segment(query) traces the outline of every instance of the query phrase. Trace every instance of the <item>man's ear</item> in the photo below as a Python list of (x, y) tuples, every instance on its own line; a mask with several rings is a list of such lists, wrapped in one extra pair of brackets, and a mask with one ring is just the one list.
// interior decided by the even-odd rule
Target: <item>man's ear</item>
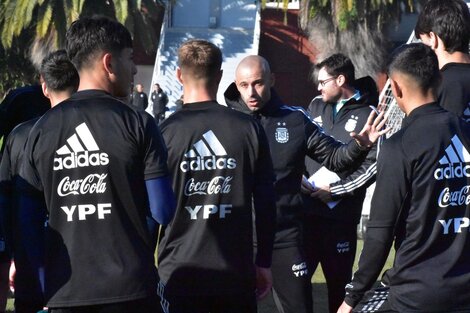
[(340, 87), (342, 87), (345, 83), (346, 79), (344, 75), (340, 74), (336, 79), (336, 84)]
[(435, 33), (431, 31), (429, 34), (429, 41), (430, 47), (434, 50), (436, 50), (439, 44), (440, 40), (440, 38)]
[(114, 72), (113, 63), (112, 65), (113, 57), (111, 53), (104, 53), (101, 59), (103, 67), (108, 74), (113, 74)]
[(397, 98), (401, 99), (403, 96), (403, 91), (400, 85), (397, 81), (390, 78), (391, 87), (393, 95)]
[(50, 95), (47, 87), (45, 82), (43, 81), (42, 80), (41, 85), (42, 91), (45, 97), (48, 97), (46, 98), (50, 99)]
[(178, 81), (182, 84), (183, 84), (183, 81), (181, 69), (178, 67), (176, 70), (176, 77)]

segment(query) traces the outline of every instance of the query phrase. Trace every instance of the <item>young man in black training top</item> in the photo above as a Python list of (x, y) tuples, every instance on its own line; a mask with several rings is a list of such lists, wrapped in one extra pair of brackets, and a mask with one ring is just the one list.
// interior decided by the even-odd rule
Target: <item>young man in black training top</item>
[[(219, 105), (215, 100), (221, 76), (222, 53), (214, 44), (201, 40), (191, 40), (182, 44), (178, 51), (177, 79), (183, 84), (184, 102), (182, 109), (172, 115), (161, 124), (162, 133), (168, 148), (168, 163), (173, 179), (173, 187), (177, 196), (177, 210), (174, 220), (167, 227), (159, 248), (158, 267), (161, 280), (160, 287), (163, 300), (164, 313), (245, 313), (256, 312), (256, 297), (261, 298), (267, 295), (272, 285), (270, 266), (274, 234), (275, 212), (273, 185), (274, 176), (267, 140), (261, 125), (246, 115)], [(255, 258), (253, 254), (253, 224), (258, 238), (258, 248)]]
[[(367, 187), (375, 180), (377, 148), (375, 144), (358, 168), (349, 168), (343, 171), (328, 175), (320, 175), (328, 172), (320, 163), (307, 157), (305, 163), (308, 176), (313, 175), (314, 187), (305, 177), (302, 182), (305, 205), (305, 215), (303, 226), (304, 242), (310, 279), (320, 263), (327, 282), (329, 311), (336, 312), (344, 298), (344, 287), (351, 279), (353, 265), (356, 253), (357, 231), (357, 225), (359, 221)], [(321, 125), (326, 134), (344, 142), (348, 141), (350, 137), (350, 132), (355, 131), (364, 125), (369, 115), (378, 102), (378, 92), (374, 80), (370, 77), (364, 77), (356, 80), (354, 66), (350, 59), (342, 54), (333, 54), (316, 65), (318, 72), (318, 89), (322, 95), (313, 99), (308, 107), (308, 111), (314, 120)]]
[(402, 129), (384, 142), (378, 158), (376, 185), (363, 249), (359, 262), (359, 268), (354, 274), (352, 282), (346, 286), (346, 298), (338, 312), (351, 312), (365, 294), (374, 284), (383, 266), (394, 240), (396, 253), (393, 267), (387, 273), (388, 287), (383, 287), (371, 292), (354, 311), (361, 312), (470, 312), (470, 237), (469, 230), (470, 206), (469, 196), (470, 174), (468, 170), (470, 162), (470, 124), (441, 108), (436, 101), (436, 92), (439, 81), (439, 72), (437, 58), (430, 48), (422, 44), (410, 44), (398, 48), (392, 55), (388, 68), (392, 91), (399, 106), (406, 115)]
[[(127, 97), (136, 70), (132, 57), (132, 39), (127, 29), (119, 23), (103, 17), (78, 19), (69, 27), (66, 37), (67, 53), (80, 74), (79, 92), (47, 112), (32, 128), (26, 147), (20, 174), (25, 181), (20, 207), (26, 214), (35, 192), (41, 191), (45, 197), (48, 213), (48, 224), (46, 228), (45, 279), (45, 295), (50, 313), (96, 312), (160, 312), (159, 300), (156, 293), (158, 280), (153, 258), (157, 223), (166, 224), (172, 216), (174, 201), (166, 164), (166, 150), (156, 123), (149, 114), (136, 111), (114, 97)], [(26, 227), (30, 221), (24, 220)]]
[(280, 312), (293, 313), (313, 312), (311, 286), (301, 239), (301, 221), (302, 203), (300, 189), (301, 178), (304, 170), (304, 160), (307, 155), (321, 162), (327, 167), (334, 170), (343, 170), (361, 161), (375, 141), (385, 131), (380, 131), (384, 122), (380, 122), (382, 115), (373, 122), (371, 115), (364, 129), (358, 134), (353, 134), (354, 139), (347, 144), (343, 144), (326, 135), (320, 127), (301, 108), (284, 105), (272, 88), (274, 81), (268, 62), (260, 56), (252, 55), (243, 59), (237, 67), (235, 81), (224, 94), (229, 107), (248, 113), (261, 122), (268, 139), (276, 177), (275, 184), (277, 216), (276, 231), (272, 264), (274, 297)]
[(415, 29), (415, 36), (433, 49), (437, 56), (442, 79), (438, 92), (438, 102), (443, 108), (460, 116), (467, 120), (470, 120), (470, 58), (469, 51), (470, 29), (470, 17), (469, 8), (465, 2), (461, 0), (430, 0), (426, 4), (419, 16)]
[[(22, 217), (18, 216), (17, 204), (19, 193), (15, 185), (18, 178), (20, 164), (29, 132), (39, 117), (23, 123), (14, 128), (6, 140), (4, 152), (0, 166), (0, 206), (2, 227), (5, 232), (8, 248), (11, 252), (15, 262), (16, 272), (14, 283), (15, 287), (15, 312), (22, 313), (35, 313), (43, 308), (45, 304), (44, 298), (36, 266), (43, 256), (44, 248), (44, 224), (46, 220), (46, 211), (45, 204), (31, 211), (36, 221), (33, 228), (25, 229), (21, 226)], [(40, 69), (40, 76), (43, 93), (50, 100), (52, 108), (68, 98), (77, 90), (79, 83), (79, 77), (75, 68), (68, 58), (65, 50), (60, 50), (47, 55), (42, 62)]]

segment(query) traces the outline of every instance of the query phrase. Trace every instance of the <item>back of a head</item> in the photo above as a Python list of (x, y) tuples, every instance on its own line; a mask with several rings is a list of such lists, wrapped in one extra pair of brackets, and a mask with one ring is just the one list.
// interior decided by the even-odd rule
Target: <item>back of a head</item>
[(51, 53), (44, 58), (40, 67), (40, 74), (48, 89), (54, 91), (64, 91), (69, 90), (74, 92), (78, 89), (79, 83), (79, 78), (78, 73), (74, 66), (70, 61), (65, 50), (58, 50)]
[(415, 34), (416, 38), (423, 34), (435, 33), (443, 42), (447, 52), (452, 53), (457, 51), (461, 52), (468, 53), (469, 49), (470, 31), (470, 13), (467, 4), (461, 0), (430, 0), (425, 6), (419, 16), (415, 29)]
[(395, 49), (391, 55), (388, 64), (388, 73), (390, 77), (395, 73), (403, 74), (411, 78), (414, 83), (416, 83), (416, 87), (420, 89), (421, 93), (424, 94), (431, 89), (435, 92), (440, 82), (440, 75), (437, 57), (431, 48), (421, 43), (413, 43), (411, 44), (403, 45)]
[(119, 54), (124, 48), (132, 48), (132, 39), (128, 30), (120, 23), (105, 17), (87, 17), (81, 18), (71, 24), (66, 35), (66, 48), (68, 56), (78, 71), (93, 64), (94, 58), (98, 57), (100, 52), (107, 52)]
[(346, 56), (340, 53), (332, 55), (320, 62), (315, 66), (318, 71), (322, 68), (325, 68), (326, 72), (334, 77), (342, 75), (346, 78), (346, 83), (350, 84), (354, 83), (355, 79), (355, 69), (353, 64), (351, 60)]
[(195, 39), (187, 41), (181, 45), (178, 51), (178, 64), (182, 73), (189, 75), (196, 80), (205, 80), (208, 82), (212, 82), (213, 80), (221, 70), (222, 60), (222, 54), (220, 49), (210, 42), (203, 40)]

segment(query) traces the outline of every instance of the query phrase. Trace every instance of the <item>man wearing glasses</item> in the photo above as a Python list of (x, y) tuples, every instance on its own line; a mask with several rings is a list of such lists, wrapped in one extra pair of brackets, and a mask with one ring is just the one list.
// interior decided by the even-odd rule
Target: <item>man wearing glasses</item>
[[(310, 279), (320, 263), (325, 275), (328, 291), (329, 312), (335, 312), (342, 303), (344, 296), (344, 286), (350, 281), (356, 250), (357, 235), (356, 230), (359, 221), (367, 187), (375, 180), (376, 168), (376, 145), (374, 145), (363, 162), (359, 166), (347, 168), (341, 171), (330, 172), (319, 162), (307, 156), (305, 161), (307, 173), (311, 176), (310, 183), (305, 176), (302, 182), (302, 190), (304, 194), (305, 211), (304, 226), (304, 241)], [(378, 100), (378, 92), (375, 83), (371, 77), (366, 77), (355, 80), (355, 67), (349, 58), (342, 54), (334, 54), (316, 65), (318, 72), (318, 89), (322, 94), (313, 99), (308, 107), (308, 111), (315, 121), (321, 125), (327, 134), (343, 142), (350, 141), (350, 132), (357, 132), (367, 120), (369, 115), (376, 105)]]

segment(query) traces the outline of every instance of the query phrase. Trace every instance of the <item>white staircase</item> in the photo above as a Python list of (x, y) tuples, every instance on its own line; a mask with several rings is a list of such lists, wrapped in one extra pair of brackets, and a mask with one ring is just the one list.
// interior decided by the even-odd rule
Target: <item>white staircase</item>
[(151, 87), (157, 82), (167, 94), (169, 99), (168, 107), (170, 111), (169, 114), (173, 113), (175, 106), (175, 101), (180, 98), (182, 91), (182, 85), (176, 80), (177, 58), (177, 51), (180, 45), (185, 41), (189, 39), (202, 39), (207, 40), (215, 44), (222, 50), (223, 58), (222, 70), (223, 74), (216, 100), (221, 104), (225, 105), (223, 94), (226, 89), (234, 80), (236, 67), (242, 58), (251, 54), (257, 54), (258, 50), (259, 34), (259, 10), (253, 11), (257, 16), (252, 18), (254, 22), (252, 28), (179, 28), (167, 27), (167, 21), (165, 21), (162, 31), (161, 38), (154, 68)]

